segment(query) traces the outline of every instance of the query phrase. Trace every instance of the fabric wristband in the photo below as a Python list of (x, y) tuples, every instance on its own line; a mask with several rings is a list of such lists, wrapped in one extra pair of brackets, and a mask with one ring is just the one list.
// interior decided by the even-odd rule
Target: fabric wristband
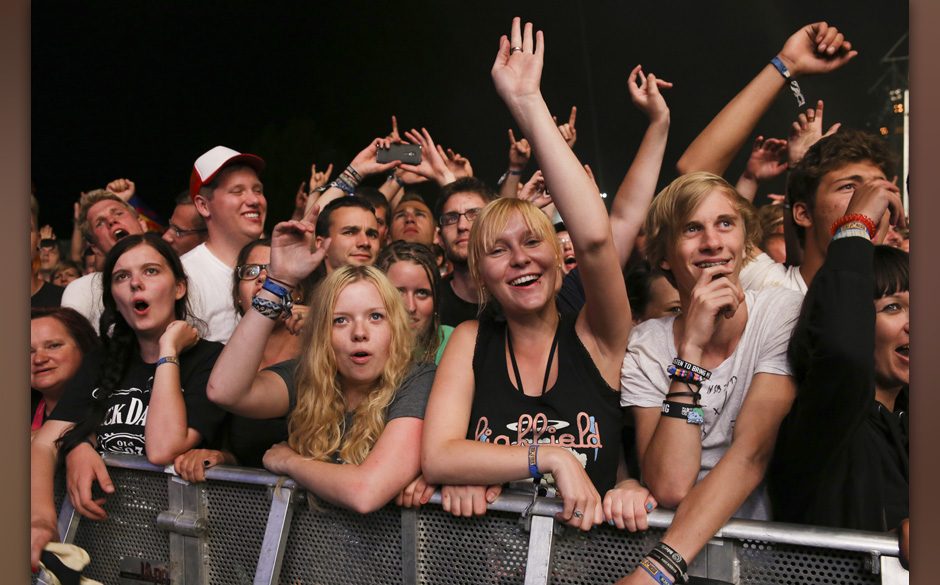
[(528, 450), (528, 462), (530, 474), (532, 478), (538, 480), (543, 478), (543, 477), (538, 468), (537, 458), (538, 444), (530, 444)]
[(165, 363), (169, 363), (176, 364), (177, 366), (181, 365), (179, 363), (178, 357), (174, 356), (166, 356), (158, 359), (156, 366), (158, 367)]
[(688, 424), (696, 424), (700, 425), (704, 423), (703, 410), (699, 405), (690, 405), (682, 403), (664, 400), (661, 410), (661, 415), (685, 420)]
[(778, 71), (789, 84), (791, 91), (796, 99), (799, 107), (802, 107), (805, 103), (805, 99), (797, 82), (791, 75), (787, 68), (778, 57), (774, 57), (771, 62)]
[(674, 582), (667, 577), (664, 572), (660, 570), (648, 560), (645, 558), (640, 560), (640, 565), (655, 581), (661, 585), (674, 585)]
[(864, 238), (867, 240), (871, 240), (867, 230), (860, 228), (840, 228), (831, 239), (833, 241), (848, 237), (859, 237)]
[(284, 309), (282, 305), (276, 302), (257, 296), (253, 296), (251, 306), (262, 315), (273, 320), (275, 320), (283, 313)]
[(872, 219), (865, 215), (856, 213), (845, 215), (835, 221), (830, 228), (831, 234), (833, 237), (838, 229), (846, 225), (858, 223), (862, 224), (868, 232), (871, 239), (873, 239), (877, 233), (877, 227)]
[[(266, 278), (262, 285), (262, 289), (271, 293), (278, 297), (281, 310), (285, 315), (285, 318), (289, 318), (291, 315), (293, 304), (291, 295), (291, 291), (274, 282), (272, 279)], [(252, 303), (254, 307), (254, 298)]]

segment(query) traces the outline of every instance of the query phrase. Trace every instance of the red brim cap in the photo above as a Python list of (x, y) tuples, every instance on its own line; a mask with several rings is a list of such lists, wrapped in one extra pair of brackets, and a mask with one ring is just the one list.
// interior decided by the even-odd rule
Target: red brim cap
[(194, 199), (204, 185), (211, 182), (222, 169), (232, 164), (244, 164), (251, 167), (258, 173), (263, 172), (266, 163), (260, 157), (249, 154), (243, 154), (223, 146), (216, 146), (199, 157), (194, 164), (190, 182), (190, 198)]

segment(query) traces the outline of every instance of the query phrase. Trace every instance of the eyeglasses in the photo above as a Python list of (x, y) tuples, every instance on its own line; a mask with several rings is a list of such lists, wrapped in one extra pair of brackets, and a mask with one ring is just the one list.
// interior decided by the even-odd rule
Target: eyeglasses
[(207, 228), (197, 229), (183, 229), (175, 225), (168, 221), (169, 225), (169, 229), (172, 229), (175, 233), (177, 237), (181, 237), (187, 234), (192, 233), (201, 233), (209, 231)]
[(482, 208), (471, 208), (462, 213), (452, 212), (442, 214), (439, 219), (440, 226), (449, 226), (457, 224), (461, 216), (465, 216), (468, 222), (473, 222), (482, 210)]
[(267, 264), (244, 264), (236, 267), (236, 275), (241, 280), (254, 280), (258, 278), (262, 270), (266, 270), (268, 266)]

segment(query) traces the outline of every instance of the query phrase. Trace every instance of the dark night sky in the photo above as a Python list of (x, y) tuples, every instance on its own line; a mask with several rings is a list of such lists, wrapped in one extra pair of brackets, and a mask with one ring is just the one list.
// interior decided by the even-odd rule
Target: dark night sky
[[(666, 95), (673, 117), (661, 185), (675, 177), (674, 162), (699, 131), (758, 72), (800, 26), (823, 19), (841, 29), (861, 53), (851, 64), (828, 76), (800, 80), (808, 104), (824, 98), (827, 122), (875, 130), (886, 99), (884, 91), (868, 92), (888, 69), (879, 61), (908, 29), (908, 3), (867, 0), (805, 1), (637, 2), (346, 2), (326, 5), (309, 1), (141, 2), (58, 2), (39, 0), (32, 2), (31, 67), (32, 177), (43, 209), (41, 223), (52, 223), (59, 238), (69, 238), (71, 206), (80, 192), (97, 188), (120, 176), (136, 181), (139, 194), (159, 212), (170, 214), (173, 196), (186, 187), (194, 158), (218, 143), (262, 156), (269, 164), (264, 179), (269, 201), (269, 227), (290, 213), (297, 185), (309, 177), (309, 165), (344, 167), (371, 139), (389, 132), (391, 114), (397, 114), (402, 129), (426, 126), (436, 141), (469, 157), (477, 175), (493, 185), (507, 165), (507, 129), (514, 125), (488, 77), (500, 34), (508, 33), (511, 17), (518, 14), (545, 31), (547, 52), (541, 87), (551, 109), (560, 119), (579, 106), (577, 155), (595, 169), (601, 188), (613, 194), (629, 166), (646, 126), (646, 118), (630, 103), (625, 77), (636, 64), (676, 84)], [(783, 138), (798, 112), (794, 98), (783, 92), (754, 133)], [(740, 153), (726, 175), (733, 183), (745, 165), (747, 153)], [(782, 183), (774, 183), (769, 192), (782, 192)]]

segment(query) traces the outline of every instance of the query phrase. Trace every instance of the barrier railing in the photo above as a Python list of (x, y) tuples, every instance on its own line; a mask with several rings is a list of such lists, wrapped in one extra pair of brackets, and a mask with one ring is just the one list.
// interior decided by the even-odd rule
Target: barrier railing
[[(109, 585), (164, 584), (172, 585), (243, 584), (392, 584), (487, 583), (541, 585), (612, 583), (633, 569), (669, 526), (673, 512), (657, 509), (649, 515), (649, 530), (633, 534), (603, 524), (585, 533), (565, 527), (553, 519), (562, 506), (558, 500), (504, 492), (481, 517), (457, 518), (441, 510), (439, 493), (417, 511), (390, 505), (367, 516), (323, 503), (321, 512), (312, 512), (305, 503), (305, 491), (289, 479), (276, 489), (279, 477), (261, 470), (223, 466), (207, 470), (207, 482), (187, 483), (168, 469), (151, 465), (144, 458), (110, 454), (105, 456), (116, 493), (93, 495), (107, 498), (107, 521), (79, 521), (59, 482), (57, 490), (62, 503), (59, 519), (60, 536), (88, 550), (92, 560), (84, 575)], [(728, 583), (751, 584), (839, 583), (847, 585), (908, 583), (908, 573), (898, 563), (898, 538), (888, 534), (731, 519), (690, 564), (689, 575)]]

